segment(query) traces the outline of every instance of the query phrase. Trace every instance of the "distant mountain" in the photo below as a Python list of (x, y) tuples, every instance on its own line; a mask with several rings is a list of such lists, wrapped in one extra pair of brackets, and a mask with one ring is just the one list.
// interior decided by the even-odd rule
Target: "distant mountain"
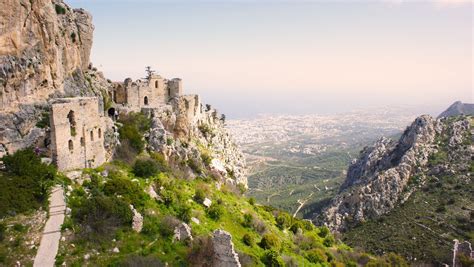
[(456, 101), (446, 110), (439, 115), (438, 118), (446, 117), (450, 117), (460, 115), (474, 115), (474, 104), (467, 103), (463, 103), (460, 101)]
[[(474, 184), (472, 178), (474, 171), (474, 163), (472, 156), (474, 145), (474, 118), (471, 116), (437, 120), (425, 115), (418, 118), (407, 128), (398, 141), (382, 138), (372, 146), (364, 148), (357, 159), (349, 166), (346, 180), (340, 188), (340, 193), (330, 201), (321, 213), (315, 214), (315, 222), (326, 225), (333, 231), (340, 232), (345, 242), (351, 246), (360, 248), (371, 253), (383, 254), (389, 251), (403, 256), (415, 265), (440, 266), (453, 261), (453, 240), (464, 242), (470, 248), (473, 241), (474, 197)], [(454, 259), (461, 262), (452, 266), (473, 266), (474, 262), (472, 256), (460, 256)], [(466, 255), (471, 255), (471, 248)]]

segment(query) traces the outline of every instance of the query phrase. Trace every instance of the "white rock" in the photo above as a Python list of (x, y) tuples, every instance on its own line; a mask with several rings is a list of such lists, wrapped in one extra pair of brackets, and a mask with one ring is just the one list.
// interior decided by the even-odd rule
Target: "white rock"
[(89, 260), (90, 258), (90, 254), (85, 254), (84, 256), (84, 260)]
[(200, 220), (197, 218), (193, 217), (192, 216), (191, 221), (199, 225), (200, 224)]
[(203, 202), (203, 205), (207, 207), (208, 208), (211, 206), (212, 202), (210, 199), (206, 198), (205, 198)]
[(111, 251), (114, 253), (118, 253), (121, 251), (116, 247)]

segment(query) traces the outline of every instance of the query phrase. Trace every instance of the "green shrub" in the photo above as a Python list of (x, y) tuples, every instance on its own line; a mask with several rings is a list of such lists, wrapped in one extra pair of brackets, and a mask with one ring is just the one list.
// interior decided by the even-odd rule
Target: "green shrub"
[(137, 154), (142, 152), (145, 146), (145, 142), (143, 139), (143, 134), (149, 130), (151, 126), (151, 120), (142, 113), (129, 113), (129, 114), (121, 116), (119, 122), (124, 125), (119, 129), (120, 139), (123, 146), (123, 141), (127, 140), (127, 142), (130, 146)]
[(323, 242), (324, 246), (328, 247), (332, 247), (335, 243), (335, 240), (333, 236), (330, 235), (326, 237)]
[(178, 207), (177, 212), (178, 218), (187, 223), (189, 223), (191, 219), (192, 215), (192, 209), (189, 205), (185, 204), (183, 204)]
[(186, 162), (187, 166), (189, 166), (194, 172), (198, 174), (202, 174), (203, 172), (203, 171), (200, 165), (199, 164), (199, 163), (192, 159), (188, 159)]
[(90, 198), (85, 200), (77, 207), (72, 207), (73, 212), (72, 217), (75, 222), (81, 224), (81, 236), (92, 241), (106, 241), (103, 239), (111, 238), (113, 233), (120, 227), (125, 226), (130, 226), (132, 221), (133, 216), (128, 203), (121, 199), (116, 197), (112, 197), (101, 195), (94, 195)]
[(157, 217), (153, 216), (145, 216), (145, 217), (143, 221), (143, 227), (141, 233), (147, 236), (152, 237), (160, 233), (160, 221)]
[(62, 15), (66, 14), (66, 10), (63, 6), (56, 4), (55, 3), (55, 8), (56, 14), (61, 15)]
[(276, 218), (276, 223), (279, 228), (282, 229), (288, 228), (290, 226), (292, 218), (291, 217), (288, 213), (284, 212), (280, 212)]
[(304, 230), (305, 228), (305, 224), (300, 221), (295, 222), (290, 228), (290, 232), (291, 230), (295, 235), (298, 231), (298, 229)]
[(116, 178), (107, 181), (103, 187), (103, 191), (106, 195), (111, 196), (116, 195), (120, 195), (124, 201), (137, 207), (143, 207), (146, 199), (146, 195), (137, 183), (135, 183), (128, 179), (124, 178)]
[(277, 251), (273, 250), (270, 250), (265, 253), (262, 258), (262, 262), (268, 267), (284, 267), (285, 265), (283, 260)]
[(0, 218), (9, 215), (13, 215), (30, 210), (37, 209), (46, 201), (48, 191), (54, 180), (56, 178), (57, 172), (54, 166), (41, 163), (41, 159), (30, 149), (18, 150), (14, 155), (8, 155), (3, 157), (3, 161), (5, 165), (5, 172), (0, 172)]
[(242, 242), (248, 246), (253, 247), (255, 244), (255, 242), (253, 238), (250, 234), (246, 233), (243, 237), (242, 241), (244, 241)]
[(147, 178), (155, 175), (159, 173), (159, 168), (158, 163), (151, 159), (137, 159), (133, 167), (133, 172), (136, 176), (144, 178)]
[(306, 256), (305, 256), (307, 260), (313, 263), (322, 263), (327, 262), (328, 259), (326, 254), (324, 250), (317, 248), (315, 249), (313, 249), (307, 252)]
[(245, 227), (251, 227), (253, 226), (254, 218), (252, 215), (253, 214), (246, 213), (248, 214), (244, 214), (243, 219), (242, 225)]
[(281, 245), (279, 238), (276, 234), (270, 233), (266, 233), (262, 238), (259, 244), (259, 246), (263, 248), (264, 249), (272, 249), (279, 250)]
[(50, 120), (50, 116), (49, 112), (43, 112), (41, 115), (41, 119), (36, 123), (36, 127), (43, 129), (49, 126)]
[(255, 198), (252, 197), (248, 199), (248, 203), (253, 206), (254, 204), (255, 206), (256, 200), (255, 202)]
[(205, 165), (206, 166), (210, 166), (211, 162), (212, 162), (212, 158), (208, 153), (204, 152), (202, 153), (201, 154), (201, 158), (203, 162)]
[(165, 190), (167, 189), (163, 190), (162, 190), (160, 194), (163, 201), (166, 206), (169, 207), (173, 205), (176, 199), (176, 196), (174, 192), (170, 190)]
[(211, 205), (211, 206), (207, 211), (208, 216), (212, 219), (217, 221), (218, 220), (221, 218), (224, 213), (224, 208), (221, 206), (223, 205), (213, 204), (215, 205)]
[(193, 198), (197, 203), (202, 204), (204, 200), (206, 197), (206, 192), (202, 189), (197, 189)]
[(325, 238), (330, 232), (329, 228), (325, 226), (323, 226), (319, 228), (319, 232), (318, 235), (323, 238)]
[(17, 224), (14, 224), (12, 228), (13, 228), (14, 231), (21, 233), (23, 233), (27, 231), (27, 227), (19, 223), (15, 223)]
[(37, 179), (44, 180), (53, 180), (56, 176), (56, 169), (51, 165), (47, 165), (41, 162), (41, 159), (34, 153), (32, 149), (23, 149), (18, 151), (12, 155), (7, 155), (2, 158), (7, 172), (13, 175), (22, 176), (33, 176)]

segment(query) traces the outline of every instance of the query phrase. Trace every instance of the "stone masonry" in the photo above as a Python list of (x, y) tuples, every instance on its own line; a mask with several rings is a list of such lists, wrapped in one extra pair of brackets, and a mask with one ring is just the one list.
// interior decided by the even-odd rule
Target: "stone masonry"
[(83, 168), (94, 168), (99, 166), (105, 162), (104, 135), (106, 128), (105, 118), (99, 110), (99, 106), (98, 99), (93, 97), (78, 97), (74, 98), (66, 98), (54, 99), (51, 104), (51, 113), (50, 117), (51, 133), (51, 148), (53, 160), (61, 171)]

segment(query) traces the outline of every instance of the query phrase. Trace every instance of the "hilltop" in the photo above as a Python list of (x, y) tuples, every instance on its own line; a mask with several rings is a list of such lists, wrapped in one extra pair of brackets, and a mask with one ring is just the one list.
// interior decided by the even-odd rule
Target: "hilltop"
[(461, 101), (457, 101), (450, 106), (438, 116), (438, 118), (449, 117), (463, 115), (474, 115), (474, 104), (466, 103), (462, 103)]

